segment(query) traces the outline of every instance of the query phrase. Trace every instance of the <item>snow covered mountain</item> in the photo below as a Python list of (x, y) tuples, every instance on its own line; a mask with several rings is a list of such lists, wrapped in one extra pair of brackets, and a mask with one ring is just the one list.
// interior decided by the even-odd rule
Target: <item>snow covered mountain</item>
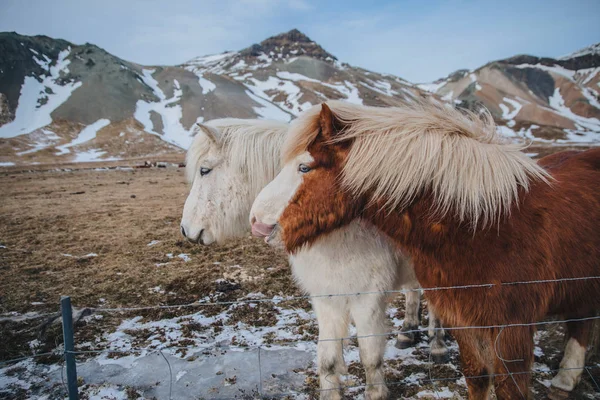
[(598, 142), (600, 137), (600, 108), (598, 103), (600, 55), (598, 44), (557, 60), (524, 56), (493, 62), (473, 71), (459, 71), (433, 84), (415, 85), (395, 76), (372, 72), (343, 63), (299, 31), (293, 30), (265, 40), (240, 51), (199, 57), (177, 66), (144, 66), (123, 60), (92, 44), (79, 45), (43, 36), (26, 36), (0, 32), (0, 165), (109, 160), (156, 156), (181, 152), (190, 144), (193, 124), (221, 117), (268, 118), (288, 121), (311, 106), (329, 99), (339, 99), (369, 105), (396, 105), (414, 98), (433, 95), (470, 107), (479, 102), (490, 108), (506, 135), (533, 139), (542, 143)]
[(0, 116), (0, 163), (19, 163), (106, 160), (156, 155), (181, 151), (191, 143), (191, 131), (194, 123), (222, 117), (267, 118), (288, 121), (312, 105), (330, 99), (339, 99), (371, 105), (393, 105), (424, 93), (413, 85), (394, 76), (375, 73), (341, 63), (332, 55), (299, 31), (293, 30), (239, 51), (196, 58), (180, 66), (143, 66), (122, 60), (91, 44), (78, 45), (41, 36), (29, 37), (11, 33), (0, 34)]
[(491, 62), (473, 71), (459, 70), (444, 78), (430, 84), (421, 84), (416, 86), (440, 96), (444, 99), (472, 107), (482, 104), (490, 110), (499, 124), (502, 132), (507, 136), (531, 140), (535, 143), (558, 144), (573, 143), (600, 144), (600, 43), (575, 52), (559, 59), (543, 58), (526, 55), (520, 55), (508, 59)]

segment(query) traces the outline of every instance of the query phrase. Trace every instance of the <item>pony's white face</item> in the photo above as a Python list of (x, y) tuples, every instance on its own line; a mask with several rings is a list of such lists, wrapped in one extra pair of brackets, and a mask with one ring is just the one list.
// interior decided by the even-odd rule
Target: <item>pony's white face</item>
[(241, 236), (247, 231), (247, 217), (250, 207), (250, 198), (248, 181), (230, 166), (229, 162), (225, 159), (217, 128), (201, 125), (187, 156), (186, 173), (191, 184), (191, 189), (186, 201), (181, 222), (181, 232), (190, 241), (206, 245)]
[(253, 203), (250, 213), (250, 220), (253, 235), (265, 238), (265, 242), (274, 245), (279, 245), (279, 238), (275, 235), (279, 232), (275, 229), (279, 218), (302, 183), (305, 174), (310, 172), (312, 164), (314, 160), (309, 152), (304, 152), (285, 164), (283, 168), (273, 181), (263, 188)]

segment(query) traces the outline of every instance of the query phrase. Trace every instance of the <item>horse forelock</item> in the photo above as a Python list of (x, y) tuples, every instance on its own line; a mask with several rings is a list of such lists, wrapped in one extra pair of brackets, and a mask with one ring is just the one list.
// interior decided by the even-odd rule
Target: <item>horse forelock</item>
[[(361, 106), (337, 101), (327, 102), (336, 119), (345, 127), (330, 142), (352, 142), (341, 173), (343, 187), (356, 196), (369, 192), (374, 202), (382, 202), (390, 210), (405, 207), (426, 190), (434, 194), (434, 214), (442, 216), (452, 212), (462, 221), (468, 221), (475, 227), (480, 222), (484, 225), (491, 223), (509, 212), (512, 205), (517, 201), (520, 187), (528, 190), (531, 180), (551, 181), (550, 175), (522, 152), (522, 147), (508, 142), (496, 132), (496, 127), (489, 112), (483, 111), (477, 114), (432, 101), (416, 102), (403, 107), (383, 108)], [(288, 161), (319, 139), (319, 106), (309, 110), (293, 123), (284, 147), (284, 160)]]

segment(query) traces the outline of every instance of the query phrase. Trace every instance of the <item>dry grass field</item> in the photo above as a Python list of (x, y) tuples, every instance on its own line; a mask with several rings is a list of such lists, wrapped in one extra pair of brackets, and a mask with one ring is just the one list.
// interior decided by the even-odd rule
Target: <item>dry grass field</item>
[[(205, 247), (187, 243), (179, 235), (179, 221), (188, 189), (183, 170), (176, 165), (183, 157), (174, 155), (166, 168), (130, 168), (122, 161), (119, 168), (105, 164), (42, 167), (27, 171), (20, 168), (0, 169), (0, 361), (55, 349), (62, 341), (60, 325), (46, 322), (48, 318), (25, 318), (39, 314), (57, 312), (60, 295), (70, 295), (76, 309), (150, 306), (189, 303), (205, 299), (227, 301), (255, 296), (265, 298), (299, 296), (284, 255), (265, 246), (261, 240), (248, 237), (220, 246)], [(171, 355), (194, 362), (185, 348), (193, 349), (200, 344), (220, 340), (229, 346), (259, 343), (268, 346), (295, 345), (295, 341), (306, 341), (310, 362), (292, 373), (299, 375), (301, 384), (292, 397), (313, 398), (318, 385), (314, 372), (316, 323), (307, 300), (294, 300), (282, 305), (265, 303), (214, 306), (201, 308), (108, 313), (93, 311), (76, 325), (76, 341), (80, 349), (103, 347), (114, 349), (116, 333), (125, 333), (128, 341), (138, 347), (180, 347)], [(394, 350), (391, 336), (386, 358), (387, 380), (398, 383), (391, 387), (394, 398), (466, 398), (466, 391), (459, 371), (455, 344), (451, 364), (430, 366), (425, 340), (415, 350)], [(54, 378), (52, 367), (61, 361), (58, 355), (0, 368), (0, 399), (64, 398), (63, 387)], [(165, 382), (155, 388), (121, 384), (105, 385), (104, 377), (89, 375), (81, 379), (82, 399), (162, 398)], [(538, 346), (535, 369), (558, 369), (562, 344), (562, 327), (550, 326), (538, 334)], [(592, 377), (600, 384), (600, 367), (585, 374), (572, 399), (600, 398)], [(347, 384), (364, 384), (355, 344), (351, 341), (346, 357), (350, 366)], [(552, 373), (537, 373), (534, 377), (535, 398), (542, 398)], [(390, 317), (395, 329), (399, 328), (403, 315), (402, 301), (396, 300), (390, 304)], [(225, 396), (222, 387), (235, 385), (236, 375), (230, 376), (225, 372), (222, 384), (215, 384), (214, 397)], [(430, 377), (449, 379), (434, 385), (418, 383)], [(347, 392), (350, 397), (361, 397), (362, 388)], [(240, 389), (235, 397), (244, 398), (253, 396)], [(81, 363), (91, 360), (95, 355), (79, 357)], [(592, 358), (587, 364), (598, 365), (598, 358)], [(189, 393), (191, 398), (212, 397)], [(124, 321), (137, 323), (124, 329)], [(155, 321), (167, 321), (171, 324), (157, 325)], [(114, 353), (109, 357), (117, 359), (123, 355)]]

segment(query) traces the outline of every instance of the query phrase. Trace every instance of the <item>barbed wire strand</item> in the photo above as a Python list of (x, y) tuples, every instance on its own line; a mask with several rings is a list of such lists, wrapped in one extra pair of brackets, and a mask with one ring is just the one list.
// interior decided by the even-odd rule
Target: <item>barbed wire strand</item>
[(527, 323), (520, 323), (497, 325), (476, 325), (470, 326), (448, 327), (421, 328), (410, 330), (397, 330), (379, 334), (359, 335), (355, 335), (342, 338), (334, 338), (318, 339), (317, 342), (326, 341), (336, 341), (342, 339), (354, 339), (381, 336), (389, 336), (396, 335), (400, 333), (424, 333), (430, 330), (437, 331), (454, 331), (473, 329), (498, 329), (510, 327), (528, 327), (544, 325), (560, 324), (570, 322), (580, 322), (600, 319), (600, 316), (595, 316), (591, 317), (577, 318), (572, 319), (543, 321)]
[(259, 298), (253, 299), (249, 298), (226, 301), (221, 301), (205, 302), (199, 301), (174, 305), (145, 306), (137, 307), (116, 307), (112, 308), (98, 307), (80, 307), (85, 309), (89, 309), (96, 312), (118, 312), (143, 311), (157, 309), (172, 309), (196, 307), (207, 306), (219, 306), (249, 303), (256, 303), (271, 302), (277, 304), (284, 302), (303, 300), (308, 300), (318, 298), (348, 297), (366, 295), (397, 294), (403, 293), (436, 291), (449, 290), (457, 290), (483, 288), (490, 288), (500, 286), (509, 286), (531, 284), (541, 284), (567, 282), (595, 279), (600, 279), (600, 276), (590, 276), (586, 277), (564, 278), (543, 280), (521, 281), (498, 283), (474, 284), (427, 288), (404, 289), (380, 291), (372, 291), (347, 293), (325, 294), (297, 296), (292, 296), (284, 298)]
[(40, 353), (21, 357), (7, 360), (3, 361), (0, 361), (0, 366), (3, 366), (9, 364), (26, 360), (45, 356), (54, 355), (58, 355), (61, 353), (53, 352), (46, 352), (44, 353)]

